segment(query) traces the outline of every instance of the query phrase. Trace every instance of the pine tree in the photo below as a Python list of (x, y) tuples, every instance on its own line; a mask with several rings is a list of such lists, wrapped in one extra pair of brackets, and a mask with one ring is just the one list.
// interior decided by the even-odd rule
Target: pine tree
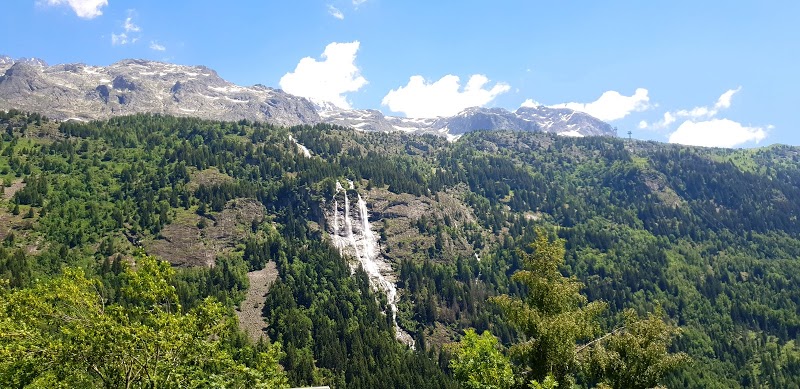
[(544, 382), (548, 376), (554, 377), (562, 387), (570, 387), (574, 380), (573, 375), (577, 371), (576, 342), (591, 339), (599, 330), (597, 316), (604, 311), (606, 304), (602, 302), (587, 302), (587, 298), (579, 293), (584, 285), (572, 277), (564, 277), (559, 269), (564, 260), (564, 241), (560, 239), (551, 241), (543, 229), (537, 229), (537, 239), (531, 244), (532, 254), (519, 251), (524, 267), (512, 276), (513, 280), (520, 282), (528, 288), (528, 294), (524, 299), (503, 295), (490, 299), (506, 314), (508, 321), (524, 335), (523, 341), (510, 347), (511, 356), (518, 364), (525, 379)]

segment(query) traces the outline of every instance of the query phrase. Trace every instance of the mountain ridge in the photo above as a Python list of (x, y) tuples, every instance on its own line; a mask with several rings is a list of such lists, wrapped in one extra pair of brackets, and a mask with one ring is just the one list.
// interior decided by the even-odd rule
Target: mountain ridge
[(545, 107), (522, 107), (513, 112), (502, 108), (470, 107), (453, 116), (432, 118), (409, 118), (385, 115), (376, 109), (343, 109), (328, 103), (315, 101), (262, 85), (240, 86), (224, 79), (214, 70), (203, 65), (193, 66), (138, 59), (124, 59), (104, 67), (75, 63), (48, 66), (45, 61), (35, 58), (14, 59), (0, 55), (0, 109), (17, 109), (41, 113), (57, 120), (93, 120), (138, 113), (157, 113), (181, 116), (196, 116), (204, 119), (236, 121), (241, 120), (262, 121), (280, 125), (294, 125), (326, 123), (368, 131), (391, 132), (396, 131), (444, 136), (453, 140), (470, 131), (485, 130), (543, 131), (569, 136), (616, 136), (616, 131), (608, 124), (583, 112)]

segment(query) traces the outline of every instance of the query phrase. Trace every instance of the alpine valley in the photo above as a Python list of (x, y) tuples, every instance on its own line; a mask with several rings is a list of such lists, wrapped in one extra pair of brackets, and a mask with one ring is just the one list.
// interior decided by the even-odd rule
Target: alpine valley
[(221, 79), (212, 69), (130, 59), (105, 67), (76, 64), (48, 66), (39, 60), (16, 60), (0, 58), (0, 382), (0, 387), (265, 387), (328, 385), (337, 388), (575, 387), (800, 388), (800, 163), (800, 148), (777, 145), (755, 149), (713, 149), (621, 139), (609, 124), (573, 110), (532, 107), (512, 111), (473, 107), (451, 117), (415, 119), (386, 116), (376, 110), (345, 110), (260, 85), (241, 87)]

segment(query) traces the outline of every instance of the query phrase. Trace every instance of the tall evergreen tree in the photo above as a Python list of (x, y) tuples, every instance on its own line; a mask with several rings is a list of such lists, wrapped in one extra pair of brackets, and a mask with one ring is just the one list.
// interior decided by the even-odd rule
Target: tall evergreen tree
[(537, 239), (531, 244), (532, 253), (518, 252), (522, 259), (522, 268), (513, 275), (512, 279), (527, 286), (527, 295), (524, 299), (503, 295), (491, 298), (504, 312), (509, 322), (517, 328), (524, 337), (522, 341), (512, 346), (510, 350), (512, 356), (522, 369), (522, 374), (526, 379), (542, 382), (551, 374), (562, 385), (568, 387), (574, 382), (574, 374), (577, 370), (576, 343), (590, 339), (599, 331), (598, 317), (607, 306), (602, 302), (587, 302), (587, 298), (579, 293), (583, 285), (573, 277), (566, 277), (558, 270), (564, 260), (564, 241), (560, 239), (551, 242), (544, 229), (537, 229)]

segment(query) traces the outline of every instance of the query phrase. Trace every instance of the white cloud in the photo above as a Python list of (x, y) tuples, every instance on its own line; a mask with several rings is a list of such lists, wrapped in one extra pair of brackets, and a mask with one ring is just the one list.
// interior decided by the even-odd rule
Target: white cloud
[(669, 112), (665, 112), (663, 116), (663, 122), (667, 125), (669, 125), (673, 123), (677, 120), (676, 117)]
[(663, 119), (657, 122), (654, 122), (649, 128), (655, 129), (666, 128), (670, 126), (673, 123), (677, 121), (676, 115), (680, 115), (680, 111), (674, 114), (670, 112), (665, 112), (663, 115)]
[(640, 112), (651, 108), (649, 101), (648, 90), (643, 88), (638, 88), (632, 96), (625, 96), (616, 91), (605, 91), (596, 101), (589, 103), (576, 103), (574, 102), (551, 105), (550, 108), (567, 108), (586, 113), (604, 121), (612, 121), (624, 118), (633, 112)]
[(647, 121), (643, 120), (639, 122), (638, 127), (640, 129), (644, 129), (648, 128), (649, 125)]
[(66, 4), (71, 7), (78, 17), (86, 19), (91, 19), (96, 17), (102, 15), (101, 8), (108, 5), (108, 0), (46, 0), (46, 4), (49, 5), (54, 6)]
[(314, 100), (330, 102), (341, 108), (349, 109), (350, 105), (344, 93), (357, 91), (367, 84), (367, 80), (363, 77), (355, 64), (356, 54), (360, 45), (359, 40), (348, 43), (340, 43), (334, 42), (327, 45), (321, 57), (321, 61), (308, 57), (301, 59), (293, 72), (286, 73), (280, 80), (279, 84), (286, 92)]
[(150, 49), (157, 51), (162, 51), (162, 52), (166, 50), (166, 47), (160, 44), (155, 41), (151, 41), (150, 44)]
[(392, 90), (383, 98), (382, 103), (394, 112), (403, 112), (407, 117), (424, 118), (430, 118), (440, 116), (451, 116), (469, 107), (482, 106), (494, 100), (497, 96), (510, 90), (510, 85), (503, 83), (497, 83), (490, 89), (483, 88), (488, 84), (489, 80), (485, 75), (476, 74), (471, 76), (462, 91), (459, 77), (454, 75), (447, 75), (432, 83), (428, 83), (421, 75), (411, 76), (407, 85)]
[(111, 39), (112, 46), (124, 45), (137, 43), (141, 39), (141, 34), (137, 34), (143, 30), (133, 22), (133, 19), (136, 15), (136, 11), (131, 9), (127, 11), (128, 16), (121, 25), (123, 31), (117, 34), (112, 32)]
[(123, 33), (117, 34), (112, 33), (111, 36), (111, 42), (113, 46), (122, 45), (129, 43), (129, 40), (127, 34)]
[(730, 108), (733, 96), (741, 90), (741, 86), (736, 89), (731, 89), (723, 93), (717, 100), (713, 107), (705, 106), (701, 106), (695, 107), (690, 110), (684, 109), (673, 112), (665, 112), (662, 120), (652, 123), (649, 129), (662, 129), (667, 128), (679, 118), (686, 118), (695, 121), (702, 119), (709, 119), (718, 115), (720, 111)]
[(771, 126), (766, 128), (758, 127), (746, 127), (737, 122), (727, 119), (713, 119), (705, 121), (698, 121), (688, 120), (683, 122), (676, 131), (670, 134), (668, 142), (689, 145), (712, 147), (733, 147), (741, 145), (748, 142), (753, 142), (758, 143), (767, 137), (767, 131)]
[(540, 103), (532, 99), (527, 99), (519, 106), (522, 108), (528, 107), (529, 108), (533, 108), (543, 105)]
[(352, 2), (353, 6), (357, 7), (362, 4), (366, 2), (368, 0), (352, 0)]
[(713, 117), (717, 112), (706, 107), (696, 107), (691, 110), (680, 110), (675, 113), (676, 116), (681, 117), (701, 118), (706, 117)]
[(639, 125), (639, 129), (663, 129), (668, 128), (679, 120), (683, 120), (676, 130), (670, 133), (668, 139), (669, 143), (710, 147), (735, 147), (750, 142), (758, 143), (766, 138), (772, 126), (760, 127), (751, 127), (745, 126), (738, 122), (725, 118), (716, 118), (720, 112), (731, 107), (733, 96), (740, 91), (741, 87), (727, 91), (721, 94), (713, 106), (700, 106), (689, 109), (683, 109), (671, 112), (665, 112), (661, 120), (649, 124), (643, 120)]
[(328, 5), (328, 11), (330, 15), (337, 19), (342, 20), (343, 20), (345, 16), (344, 15), (341, 11), (332, 5)]
[(732, 89), (727, 91), (720, 96), (717, 101), (715, 105), (715, 110), (719, 111), (720, 110), (729, 108), (731, 105), (732, 96), (741, 90), (741, 85), (736, 90)]
[(129, 32), (140, 32), (141, 30), (139, 26), (135, 25), (132, 21), (132, 16), (128, 16), (123, 24), (123, 27), (126, 33)]

